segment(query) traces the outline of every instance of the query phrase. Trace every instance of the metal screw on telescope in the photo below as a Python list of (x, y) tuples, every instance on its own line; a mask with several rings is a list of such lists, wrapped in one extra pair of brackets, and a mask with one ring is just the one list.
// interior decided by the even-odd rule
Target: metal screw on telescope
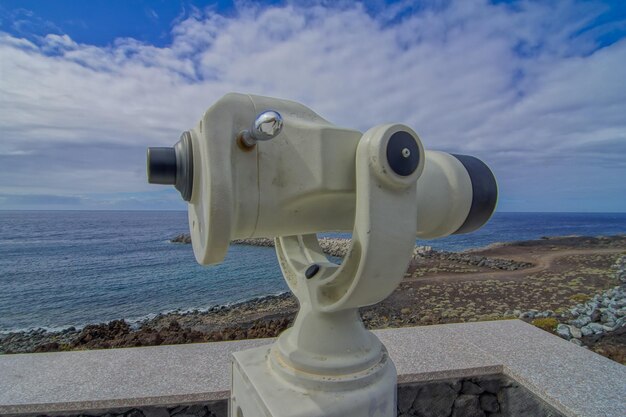
[(310, 279), (312, 278), (319, 272), (320, 268), (320, 266), (316, 264), (312, 264), (306, 269), (305, 273), (305, 277), (308, 279)]
[(256, 117), (250, 129), (244, 130), (238, 135), (237, 139), (240, 146), (246, 149), (254, 147), (258, 141), (265, 141), (270, 140), (277, 136), (282, 131), (283, 125), (283, 119), (279, 112), (269, 110), (261, 113)]

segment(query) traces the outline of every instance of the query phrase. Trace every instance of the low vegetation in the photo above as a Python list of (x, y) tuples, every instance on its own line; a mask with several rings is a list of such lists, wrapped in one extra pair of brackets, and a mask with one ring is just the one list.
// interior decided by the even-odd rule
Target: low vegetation
[(540, 318), (533, 320), (531, 323), (535, 326), (549, 332), (554, 332), (559, 322), (556, 318)]

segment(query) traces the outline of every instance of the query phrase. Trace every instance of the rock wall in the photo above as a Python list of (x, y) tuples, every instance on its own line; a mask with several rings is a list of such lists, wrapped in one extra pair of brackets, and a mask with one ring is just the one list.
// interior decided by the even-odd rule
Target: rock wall
[[(466, 253), (462, 253), (432, 250), (428, 251), (421, 249), (421, 253), (417, 252), (421, 247), (416, 247), (417, 256), (422, 258), (433, 259), (480, 267), (510, 271), (528, 268), (532, 266), (531, 263), (515, 261), (510, 259), (490, 258)], [(413, 259), (416, 259), (415, 254)]]
[(521, 319), (533, 319), (551, 317), (567, 323), (559, 323), (555, 330), (559, 336), (580, 346), (584, 343), (580, 340), (584, 337), (598, 337), (621, 329), (626, 326), (626, 256), (620, 256), (612, 267), (615, 271), (615, 280), (619, 285), (593, 297), (587, 302), (577, 304), (564, 314), (560, 316), (551, 311), (544, 311), (530, 310), (526, 312), (514, 311), (511, 313)]
[(503, 375), (491, 375), (458, 380), (401, 384), (398, 387), (397, 405), (399, 417), (503, 417), (562, 417), (560, 413), (515, 381)]
[[(562, 415), (515, 381), (503, 375), (491, 375), (472, 378), (399, 384), (397, 394), (397, 416), (402, 417), (519, 417), (562, 417)], [(38, 417), (127, 417), (227, 417), (227, 400), (221, 400), (206, 403), (165, 407), (143, 407), (126, 409), (92, 410), (81, 413), (40, 415)]]
[(87, 410), (83, 412), (62, 414), (61, 413), (32, 415), (27, 417), (228, 417), (228, 404), (226, 400), (220, 400), (205, 403), (181, 405), (175, 406), (151, 406), (132, 408), (125, 408), (102, 410)]

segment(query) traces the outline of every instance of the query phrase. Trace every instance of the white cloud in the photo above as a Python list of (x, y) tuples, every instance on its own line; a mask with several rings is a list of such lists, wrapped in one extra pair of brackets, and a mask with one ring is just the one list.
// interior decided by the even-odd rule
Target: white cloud
[[(414, 127), (428, 147), (475, 154), (493, 164), (506, 199), (533, 198), (556, 186), (575, 194), (577, 184), (606, 183), (607, 190), (622, 189), (617, 181), (606, 176), (625, 173), (626, 89), (623, 76), (626, 65), (626, 40), (600, 48), (596, 40), (617, 23), (589, 26), (604, 10), (600, 4), (571, 2), (499, 4), (474, 0), (413, 10), (406, 4), (384, 9), (374, 18), (360, 6), (327, 7), (290, 5), (279, 7), (242, 6), (234, 17), (223, 17), (212, 11), (196, 12), (173, 26), (171, 46), (160, 48), (131, 39), (118, 39), (108, 47), (79, 44), (65, 35), (51, 34), (34, 43), (5, 34), (0, 37), (0, 158), (10, 155), (31, 158), (58, 147), (67, 149), (67, 158), (60, 152), (46, 162), (54, 174), (43, 177), (27, 169), (0, 176), (0, 191), (47, 189), (70, 195), (83, 192), (148, 191), (143, 172), (143, 155), (105, 160), (92, 146), (138, 152), (145, 146), (172, 145), (181, 131), (194, 126), (204, 110), (226, 92), (235, 91), (269, 95), (301, 101), (332, 122), (364, 130), (375, 124), (398, 120)], [(89, 162), (86, 167), (75, 162), (80, 158)], [(585, 170), (573, 171), (583, 163)], [(519, 184), (522, 177), (530, 184)]]

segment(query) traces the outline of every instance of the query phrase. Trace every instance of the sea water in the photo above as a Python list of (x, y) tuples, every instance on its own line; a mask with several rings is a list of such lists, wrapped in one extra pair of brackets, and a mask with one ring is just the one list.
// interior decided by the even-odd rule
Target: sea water
[[(212, 306), (228, 304), (287, 291), (272, 248), (232, 245), (223, 264), (202, 267), (196, 263), (190, 245), (169, 243), (169, 239), (188, 230), (186, 211), (0, 211), (0, 332), (39, 328), (58, 329), (118, 319), (136, 320), (163, 312), (178, 310), (206, 309)], [(429, 245), (436, 249), (455, 251), (481, 247), (497, 242), (534, 239), (544, 236), (583, 235), (610, 235), (626, 233), (626, 214), (572, 213), (497, 213), (483, 229), (469, 235), (457, 235), (431, 241), (416, 241), (420, 245)], [(350, 236), (345, 234), (327, 234), (333, 236)]]

